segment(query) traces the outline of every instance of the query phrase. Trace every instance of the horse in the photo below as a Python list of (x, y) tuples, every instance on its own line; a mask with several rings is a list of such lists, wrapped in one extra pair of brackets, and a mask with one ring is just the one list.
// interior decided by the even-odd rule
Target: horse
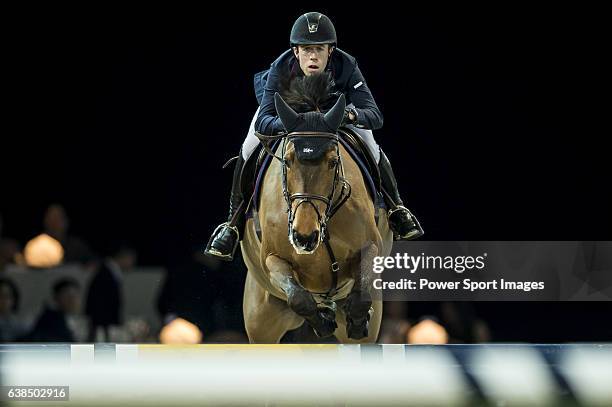
[[(372, 287), (373, 276), (372, 263), (375, 256), (387, 256), (391, 251), (393, 238), (384, 209), (376, 207), (368, 191), (359, 167), (339, 140), (338, 129), (342, 122), (346, 102), (343, 94), (326, 114), (314, 110), (299, 114), (276, 92), (275, 101), (277, 113), (287, 132), (276, 136), (257, 135), (272, 161), (263, 178), (258, 209), (246, 223), (241, 249), (248, 271), (244, 288), (243, 307), (245, 327), (250, 343), (278, 343), (287, 331), (299, 328), (306, 320), (320, 338), (335, 336), (340, 343), (371, 343), (377, 340), (382, 318), (382, 300)], [(275, 140), (278, 145), (274, 150), (270, 147)], [(255, 228), (258, 222), (261, 239)]]

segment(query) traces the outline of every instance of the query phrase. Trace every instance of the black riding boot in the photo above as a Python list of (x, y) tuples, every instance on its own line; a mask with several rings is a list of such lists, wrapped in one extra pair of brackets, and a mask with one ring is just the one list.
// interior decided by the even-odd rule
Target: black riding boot
[(379, 168), (380, 172), (385, 202), (389, 208), (388, 214), (389, 224), (393, 232), (396, 240), (411, 240), (422, 236), (424, 232), (416, 218), (403, 204), (397, 187), (397, 183), (389, 160), (381, 149), (380, 154)]
[(246, 204), (241, 189), (241, 180), (243, 169), (245, 162), (242, 157), (242, 150), (240, 153), (235, 164), (233, 176), (228, 220), (217, 227), (214, 231), (205, 249), (205, 253), (226, 261), (231, 261), (240, 240), (240, 234), (244, 227), (245, 216), (244, 212)]

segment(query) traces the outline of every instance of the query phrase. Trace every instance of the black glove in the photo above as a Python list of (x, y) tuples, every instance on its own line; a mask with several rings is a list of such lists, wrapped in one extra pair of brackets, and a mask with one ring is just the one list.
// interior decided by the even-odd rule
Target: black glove
[[(343, 119), (340, 126), (344, 126), (349, 124), (353, 124), (357, 123), (357, 119), (358, 115), (357, 111), (353, 108), (346, 108), (344, 114)], [(352, 114), (355, 116), (355, 120), (351, 120), (349, 116), (349, 113), (354, 113)]]

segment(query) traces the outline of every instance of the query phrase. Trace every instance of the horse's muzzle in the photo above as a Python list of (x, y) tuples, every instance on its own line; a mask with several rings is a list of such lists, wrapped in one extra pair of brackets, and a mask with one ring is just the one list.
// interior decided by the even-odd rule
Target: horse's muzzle
[(319, 232), (315, 230), (309, 235), (305, 236), (301, 234), (294, 230), (292, 231), (293, 242), (297, 249), (307, 252), (313, 252), (317, 247), (319, 243)]

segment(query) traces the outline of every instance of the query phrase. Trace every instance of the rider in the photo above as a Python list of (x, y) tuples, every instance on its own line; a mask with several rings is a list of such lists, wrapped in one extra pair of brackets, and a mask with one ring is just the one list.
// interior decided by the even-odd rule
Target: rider
[[(310, 12), (298, 17), (291, 30), (290, 41), (291, 48), (286, 51), (271, 64), (263, 90), (263, 96), (237, 160), (233, 178), (228, 221), (216, 228), (206, 248), (206, 253), (227, 260), (232, 259), (244, 225), (244, 211), (246, 204), (241, 192), (241, 176), (254, 177), (252, 171), (246, 171), (242, 175), (242, 168), (259, 143), (259, 139), (255, 135), (255, 131), (267, 135), (277, 134), (285, 131), (275, 109), (274, 94), (281, 91), (281, 83), (284, 78), (330, 72), (337, 96), (343, 92), (348, 100), (343, 124), (352, 130), (362, 138), (378, 164), (387, 205), (390, 209), (388, 213), (389, 223), (396, 239), (411, 240), (423, 235), (423, 231), (418, 222), (408, 209), (404, 207), (397, 188), (397, 183), (390, 164), (386, 156), (376, 143), (371, 130), (382, 128), (383, 118), (365, 81), (354, 57), (336, 47), (337, 39), (334, 26), (328, 17), (318, 12)], [(259, 78), (256, 74), (256, 83)]]

